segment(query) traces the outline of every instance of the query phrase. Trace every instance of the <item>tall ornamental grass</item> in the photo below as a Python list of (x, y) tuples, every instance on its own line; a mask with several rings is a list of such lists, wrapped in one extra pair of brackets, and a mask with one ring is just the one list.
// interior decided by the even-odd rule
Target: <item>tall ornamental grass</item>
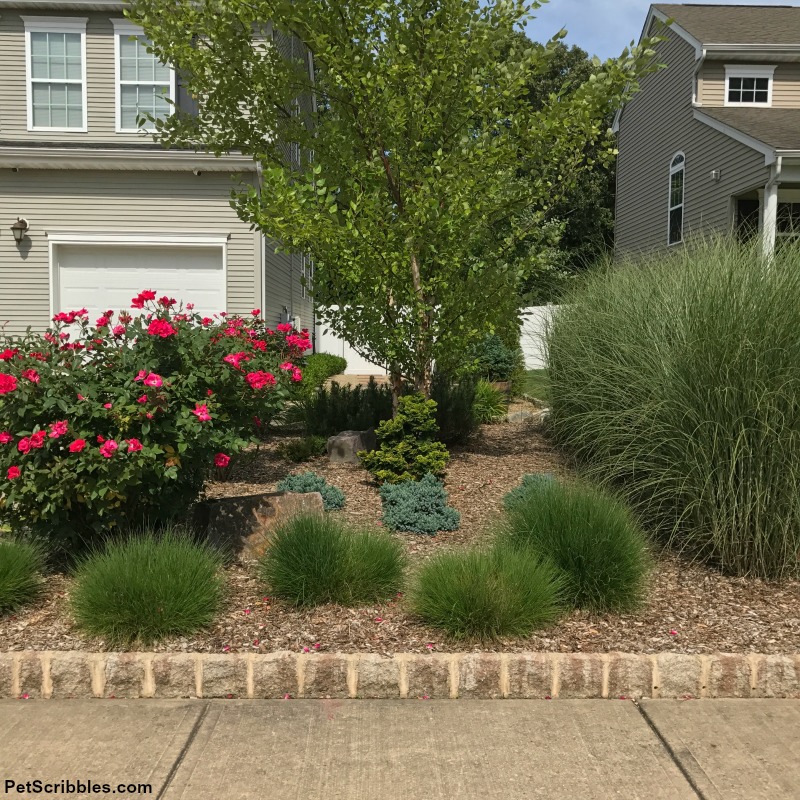
[(564, 305), (548, 334), (553, 436), (584, 463), (589, 476), (616, 484), (644, 521), (672, 545), (735, 574), (779, 578), (798, 573), (800, 538), (800, 249), (785, 246), (767, 263), (756, 248), (743, 248), (729, 241), (706, 241), (596, 274)]

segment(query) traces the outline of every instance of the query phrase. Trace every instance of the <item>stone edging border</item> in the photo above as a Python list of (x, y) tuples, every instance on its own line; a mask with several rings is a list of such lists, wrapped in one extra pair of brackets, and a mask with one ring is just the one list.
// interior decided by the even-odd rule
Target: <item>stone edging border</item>
[(0, 653), (0, 698), (234, 698), (263, 699), (298, 698), (449, 699), (464, 698), (494, 699), (507, 698), (545, 699), (566, 698), (800, 698), (800, 655), (731, 654), (695, 655), (664, 653), (653, 655), (617, 653), (601, 654), (559, 653), (401, 653), (388, 657), (372, 654), (299, 654), (286, 651), (264, 654), (134, 653), (96, 653), (76, 651), (25, 651)]

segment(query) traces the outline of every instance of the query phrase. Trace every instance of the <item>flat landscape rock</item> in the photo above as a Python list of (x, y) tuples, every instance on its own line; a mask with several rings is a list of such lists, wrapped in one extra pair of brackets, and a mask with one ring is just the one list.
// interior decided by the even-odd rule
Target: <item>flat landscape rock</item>
[(324, 512), (322, 497), (318, 492), (303, 493), (275, 492), (252, 495), (228, 497), (209, 501), (205, 504), (208, 522), (207, 533), (209, 541), (216, 545), (231, 549), (234, 554), (243, 559), (258, 559), (264, 554), (276, 529), (298, 514), (309, 514), (322, 516)]
[(377, 447), (377, 440), (374, 429), (369, 429), (365, 431), (345, 431), (329, 438), (327, 442), (327, 452), (331, 463), (339, 463), (360, 464), (360, 459), (357, 454), (361, 451), (371, 451)]

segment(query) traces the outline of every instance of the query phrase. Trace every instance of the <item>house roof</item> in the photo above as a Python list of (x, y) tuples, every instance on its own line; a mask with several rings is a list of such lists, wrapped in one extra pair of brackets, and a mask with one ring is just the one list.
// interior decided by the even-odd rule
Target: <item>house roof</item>
[(670, 19), (703, 44), (758, 44), (781, 45), (800, 44), (800, 7), (783, 5), (762, 6), (678, 4), (658, 4), (652, 6)]
[(729, 107), (704, 107), (697, 107), (698, 111), (777, 150), (800, 151), (800, 109), (783, 108)]

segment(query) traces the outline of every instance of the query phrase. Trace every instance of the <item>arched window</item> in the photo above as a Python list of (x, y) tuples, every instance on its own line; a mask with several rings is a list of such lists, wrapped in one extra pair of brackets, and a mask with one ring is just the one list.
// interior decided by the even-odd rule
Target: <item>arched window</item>
[(669, 245), (680, 243), (683, 239), (684, 198), (685, 156), (681, 151), (672, 158), (670, 165), (669, 180), (668, 240)]

